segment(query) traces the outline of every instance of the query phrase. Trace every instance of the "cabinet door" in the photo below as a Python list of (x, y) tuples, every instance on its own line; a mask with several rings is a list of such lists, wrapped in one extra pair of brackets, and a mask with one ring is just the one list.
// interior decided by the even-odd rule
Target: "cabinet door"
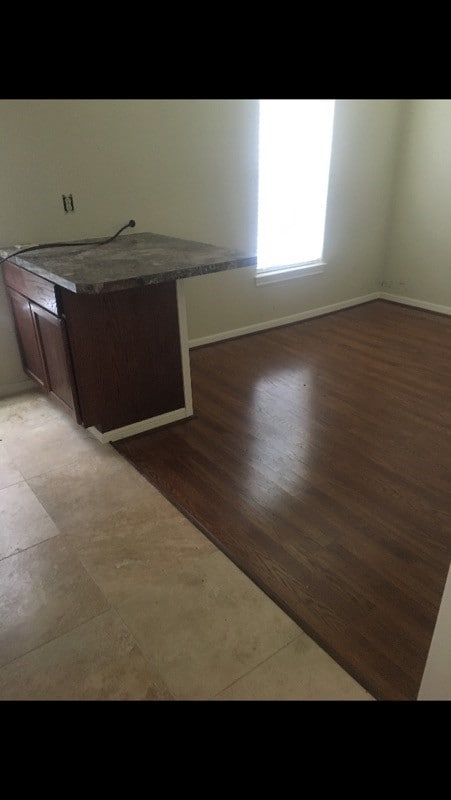
[(47, 381), (44, 361), (34, 322), (34, 317), (28, 299), (13, 290), (9, 288), (8, 293), (10, 298), (18, 336), (18, 341), (22, 359), (24, 370), (42, 386), (47, 391)]
[(52, 314), (30, 301), (29, 305), (33, 317), (38, 339), (44, 362), (47, 387), (49, 394), (62, 404), (69, 413), (80, 423), (80, 418), (76, 388), (73, 373), (64, 320)]

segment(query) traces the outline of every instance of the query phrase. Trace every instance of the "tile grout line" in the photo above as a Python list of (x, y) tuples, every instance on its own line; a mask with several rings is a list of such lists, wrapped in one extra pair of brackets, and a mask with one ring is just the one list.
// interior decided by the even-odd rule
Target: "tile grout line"
[[(22, 475), (22, 480), (27, 482), (29, 481), (47, 474), (50, 472), (62, 469), (74, 463), (79, 457), (69, 461), (63, 464), (58, 467), (52, 467), (48, 469), (33, 475), (25, 476), (14, 460), (12, 455), (9, 455), (10, 460), (13, 464), (15, 469)], [(7, 449), (6, 441), (5, 443), (5, 448)], [(17, 481), (18, 484), (21, 481)]]
[(150, 670), (154, 672), (161, 681), (175, 701), (181, 698), (176, 697), (154, 660), (149, 658), (143, 650), (140, 645), (133, 632), (126, 621), (123, 618), (117, 606), (112, 606), (113, 609), (117, 614), (120, 620), (128, 632)]
[[(13, 552), (6, 556), (0, 558), (0, 562), (10, 557), (19, 555), (52, 539), (56, 539), (58, 535), (59, 536), (63, 536), (58, 526), (55, 521), (52, 517), (43, 506), (30, 486), (28, 487), (39, 504), (44, 512), (43, 517), (48, 517), (57, 530), (57, 534), (53, 536), (46, 537), (46, 538)], [(25, 481), (21, 481), (21, 482), (28, 483)]]
[[(44, 507), (28, 482), (24, 477), (21, 481), (10, 485), (15, 486), (22, 483), (26, 484), (29, 489), (38, 503), (43, 512), (43, 518), (48, 518), (56, 528), (56, 535), (46, 537), (46, 538), (25, 547), (19, 549), (7, 555), (0, 557), (0, 563), (12, 556), (19, 555), (19, 554), (50, 540), (57, 536), (62, 535), (60, 530), (55, 521)], [(0, 489), (0, 495), (3, 490), (4, 489)], [(11, 488), (9, 486), (3, 488)]]
[[(56, 467), (52, 467), (48, 469), (33, 475), (22, 478), (27, 482), (47, 475), (53, 472), (58, 472), (61, 470), (73, 465), (84, 458), (92, 458), (99, 454), (95, 452), (91, 453), (82, 453), (75, 457), (75, 458)], [(118, 460), (118, 469), (122, 462), (123, 461)], [(103, 449), (107, 447), (107, 445), (102, 445)], [(33, 488), (30, 486), (31, 490)]]
[[(28, 551), (29, 550), (51, 540), (52, 539), (56, 539), (57, 537), (62, 535), (57, 528), (57, 532), (54, 536), (49, 536), (46, 538), (22, 548), (19, 549), (7, 555), (0, 557), (0, 563), (14, 556), (17, 556)], [(54, 524), (53, 520), (51, 520)]]
[[(47, 475), (51, 472), (56, 472), (71, 466), (82, 458), (84, 454), (79, 455), (75, 458), (58, 466), (59, 467), (52, 467), (48, 469), (33, 475), (23, 478), (27, 482)], [(86, 454), (90, 457), (91, 457), (91, 454)]]
[[(26, 480), (21, 469), (19, 469), (17, 465), (12, 456), (7, 444), (7, 435), (4, 439), (3, 433), (0, 441), (3, 446), (6, 453), (8, 459), (13, 466), (13, 467), (18, 473), (22, 479), (10, 485), (16, 485), (21, 482)], [(4, 488), (9, 488), (7, 487), (1, 487)]]
[(7, 489), (8, 489), (21, 483), (27, 482), (26, 481), (26, 480), (23, 476), (17, 481), (15, 481), (4, 486), (0, 487), (0, 493)]
[(22, 658), (63, 637), (82, 627), (98, 617), (99, 617), (111, 611), (110, 607), (96, 614), (94, 614), (90, 617), (82, 622), (77, 624), (63, 633), (53, 636), (10, 660), (4, 663), (0, 667), (0, 674), (4, 667), (6, 667), (18, 661)]
[(106, 611), (113, 611), (118, 617), (128, 633), (148, 667), (156, 673), (156, 675), (172, 696), (173, 694), (164, 678), (153, 662), (147, 658), (133, 632), (123, 618), (119, 611), (117, 606), (110, 601), (101, 587), (98, 582), (90, 572), (78, 554), (74, 546), (70, 540), (72, 538), (65, 534), (60, 534), (67, 539), (70, 548), (80, 562), (84, 570), (99, 590), (107, 603), (109, 607)]
[(294, 638), (287, 642), (275, 651), (249, 670), (233, 681), (214, 695), (211, 699), (215, 699), (221, 694), (238, 682), (253, 672), (279, 653), (288, 647), (303, 636), (308, 636), (301, 628), (299, 633)]

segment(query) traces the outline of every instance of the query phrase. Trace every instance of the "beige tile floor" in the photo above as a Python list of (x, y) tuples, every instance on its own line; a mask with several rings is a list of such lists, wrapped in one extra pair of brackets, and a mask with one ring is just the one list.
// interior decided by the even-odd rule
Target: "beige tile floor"
[(37, 391), (0, 400), (0, 700), (176, 699), (195, 700), (371, 700), (370, 696), (175, 508), (109, 445), (100, 445)]

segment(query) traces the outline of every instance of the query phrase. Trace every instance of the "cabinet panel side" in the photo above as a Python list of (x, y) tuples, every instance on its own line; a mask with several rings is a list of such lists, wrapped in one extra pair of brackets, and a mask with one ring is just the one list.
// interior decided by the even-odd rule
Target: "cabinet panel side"
[(61, 302), (66, 321), (69, 342), (77, 384), (83, 424), (87, 427), (95, 425), (103, 432), (184, 407), (183, 377), (176, 286), (175, 281), (102, 294), (77, 294), (61, 289)]

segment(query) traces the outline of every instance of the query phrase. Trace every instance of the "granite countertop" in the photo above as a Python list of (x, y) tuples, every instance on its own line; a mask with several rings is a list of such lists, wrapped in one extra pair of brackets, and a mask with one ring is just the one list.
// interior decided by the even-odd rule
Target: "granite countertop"
[(85, 239), (87, 246), (79, 247), (75, 246), (38, 250), (14, 257), (14, 251), (10, 249), (4, 251), (2, 257), (8, 256), (8, 260), (43, 278), (76, 293), (100, 293), (173, 280), (220, 271), (256, 265), (256, 256), (239, 251), (199, 242), (175, 238), (152, 233), (142, 233), (121, 236), (106, 245), (89, 245), (93, 240)]

